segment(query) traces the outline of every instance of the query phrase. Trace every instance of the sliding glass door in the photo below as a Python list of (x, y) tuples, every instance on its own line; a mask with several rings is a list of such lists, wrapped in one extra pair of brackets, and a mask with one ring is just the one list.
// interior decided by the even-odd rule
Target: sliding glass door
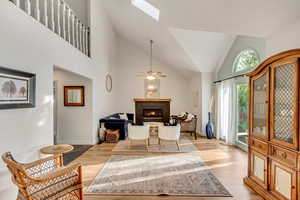
[(246, 151), (247, 151), (248, 144), (247, 146), (248, 140), (248, 84), (244, 81), (238, 81), (236, 85), (236, 92), (237, 96), (236, 103), (237, 108), (236, 111), (237, 111), (236, 116), (236, 145), (242, 149)]

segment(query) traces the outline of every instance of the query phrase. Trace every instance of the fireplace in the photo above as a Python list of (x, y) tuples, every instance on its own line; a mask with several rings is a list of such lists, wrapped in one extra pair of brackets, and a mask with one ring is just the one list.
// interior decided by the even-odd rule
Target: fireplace
[(136, 121), (137, 123), (146, 122), (169, 122), (170, 116), (170, 99), (134, 99), (135, 103), (135, 113)]
[(163, 114), (163, 110), (161, 109), (153, 109), (145, 108), (147, 109), (143, 109), (143, 117), (146, 118), (162, 118)]

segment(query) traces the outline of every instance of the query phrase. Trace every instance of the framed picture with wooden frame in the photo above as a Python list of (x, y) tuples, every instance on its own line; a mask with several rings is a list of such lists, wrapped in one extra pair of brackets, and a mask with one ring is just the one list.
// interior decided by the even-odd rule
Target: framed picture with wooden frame
[(85, 106), (85, 99), (84, 86), (64, 86), (64, 106)]

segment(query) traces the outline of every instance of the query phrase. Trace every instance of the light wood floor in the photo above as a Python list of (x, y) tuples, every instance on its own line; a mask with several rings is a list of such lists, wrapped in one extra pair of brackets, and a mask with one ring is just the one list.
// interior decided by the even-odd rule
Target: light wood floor
[[(230, 192), (234, 196), (233, 198), (215, 197), (180, 197), (171, 196), (167, 197), (147, 196), (125, 196), (85, 196), (85, 200), (158, 200), (197, 200), (201, 199), (214, 200), (219, 200), (223, 199), (230, 200), (234, 199), (241, 200), (260, 200), (262, 199), (252, 192), (243, 183), (243, 177), (245, 177), (247, 173), (247, 153), (233, 147), (229, 147), (222, 144), (216, 140), (198, 139), (197, 141), (193, 141), (200, 151), (196, 153), (185, 153), (199, 156), (211, 169), (214, 174)], [(85, 189), (89, 186), (99, 171), (111, 155), (115, 154), (132, 155), (132, 154), (136, 155), (145, 154), (138, 152), (111, 152), (115, 144), (103, 144), (99, 145), (95, 145), (72, 163), (80, 162), (83, 166), (83, 176)]]

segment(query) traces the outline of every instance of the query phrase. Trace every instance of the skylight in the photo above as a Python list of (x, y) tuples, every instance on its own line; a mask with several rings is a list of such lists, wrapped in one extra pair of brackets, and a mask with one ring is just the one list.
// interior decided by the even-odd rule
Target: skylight
[(159, 21), (160, 10), (153, 6), (145, 0), (131, 0), (131, 3), (136, 7), (140, 9), (145, 13), (153, 18), (157, 21)]

